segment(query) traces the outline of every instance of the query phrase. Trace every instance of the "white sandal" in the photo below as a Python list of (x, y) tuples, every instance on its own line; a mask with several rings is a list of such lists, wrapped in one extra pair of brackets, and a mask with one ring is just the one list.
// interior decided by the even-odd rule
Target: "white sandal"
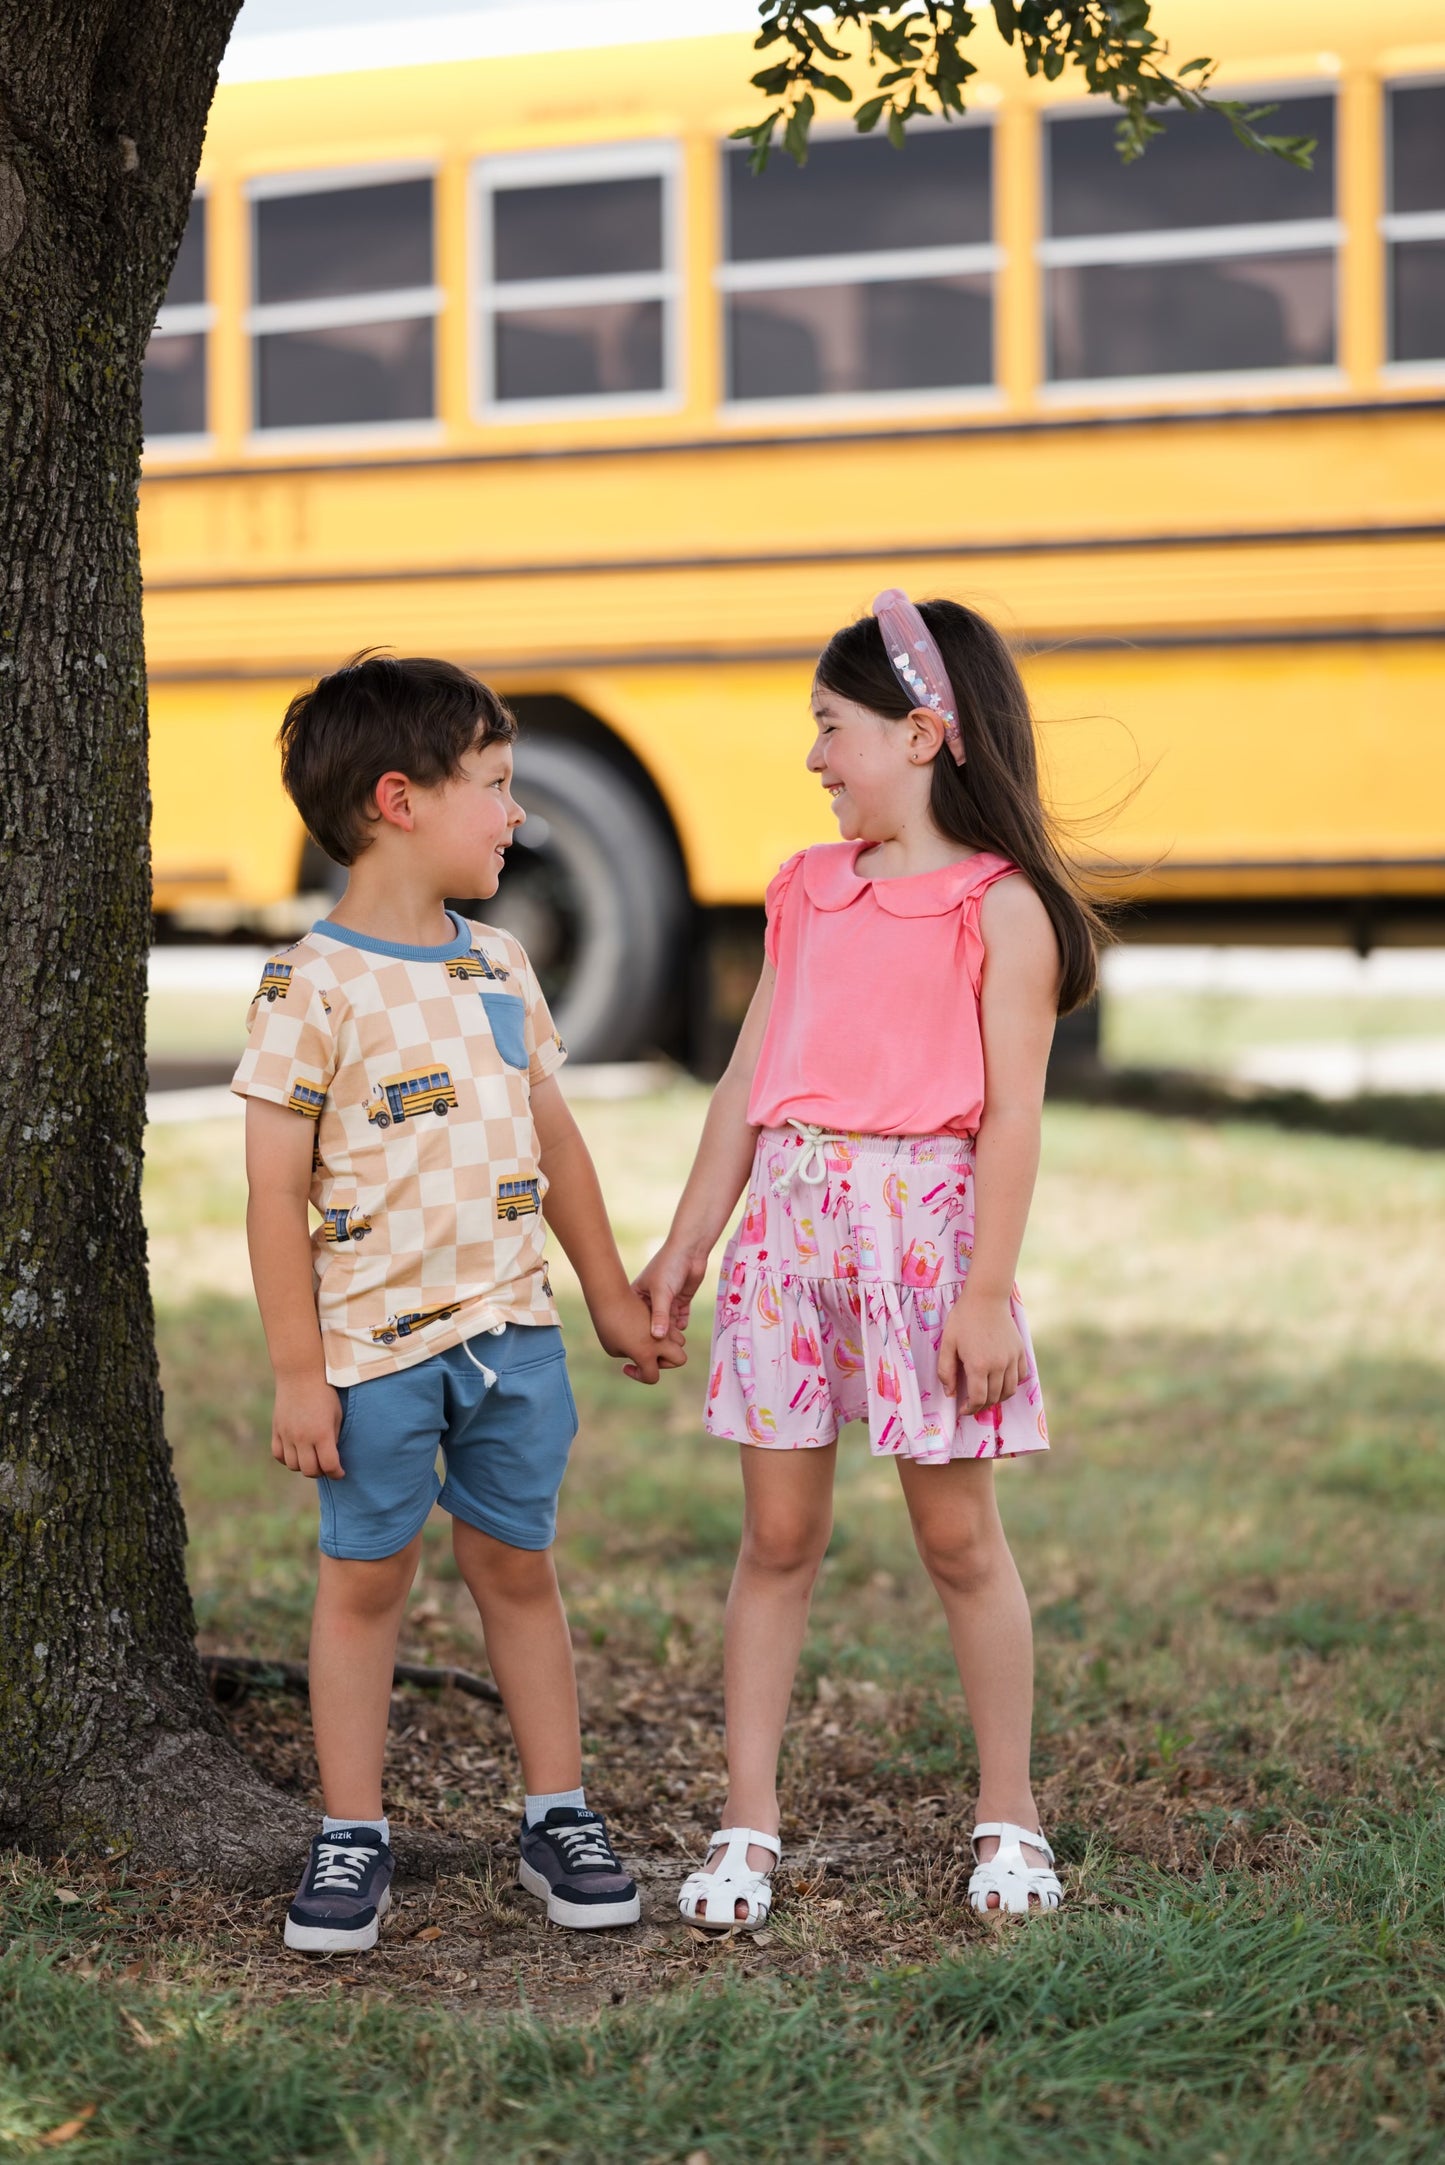
[[(967, 1896), (972, 1909), (983, 1915), (1027, 1914), (1031, 1907), (1030, 1896), (1036, 1897), (1041, 1911), (1058, 1909), (1062, 1895), (1061, 1883), (1053, 1870), (1031, 1865), (1023, 1858), (1022, 1844), (1042, 1851), (1052, 1868), (1055, 1855), (1042, 1833), (1007, 1821), (975, 1824), (970, 1842), (976, 1865), (968, 1883)], [(1000, 1847), (988, 1862), (978, 1861), (978, 1846), (981, 1839), (997, 1835)], [(999, 1907), (990, 1911), (988, 1895), (998, 1894)]]
[[(721, 1934), (754, 1933), (766, 1925), (770, 1913), (772, 1890), (768, 1871), (756, 1871), (747, 1861), (747, 1849), (754, 1845), (769, 1851), (776, 1861), (782, 1856), (780, 1838), (755, 1829), (737, 1827), (715, 1831), (708, 1845), (708, 1863), (721, 1846), (725, 1853), (717, 1871), (697, 1870), (687, 1877), (679, 1893), (678, 1904), (683, 1918), (697, 1930)], [(746, 1904), (746, 1917), (736, 1917), (736, 1904)], [(707, 1903), (710, 1915), (698, 1915), (700, 1903)]]

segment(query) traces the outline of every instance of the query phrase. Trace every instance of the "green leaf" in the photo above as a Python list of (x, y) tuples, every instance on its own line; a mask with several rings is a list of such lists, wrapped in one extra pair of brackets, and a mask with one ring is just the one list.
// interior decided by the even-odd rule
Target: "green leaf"
[(845, 103), (850, 102), (852, 95), (851, 86), (842, 78), (825, 73), (819, 69), (810, 67), (807, 71), (807, 80), (815, 87), (835, 99)]
[(855, 115), (855, 126), (860, 133), (868, 133), (872, 131), (889, 102), (885, 97), (878, 96), (868, 100), (857, 108)]

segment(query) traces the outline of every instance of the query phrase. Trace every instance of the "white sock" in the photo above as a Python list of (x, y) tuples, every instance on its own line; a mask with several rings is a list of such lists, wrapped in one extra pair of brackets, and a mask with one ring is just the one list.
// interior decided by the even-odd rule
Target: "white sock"
[(567, 1791), (524, 1796), (524, 1818), (529, 1828), (538, 1826), (552, 1807), (559, 1806), (586, 1809), (585, 1791), (581, 1786)]
[(383, 1843), (390, 1847), (389, 1819), (384, 1815), (374, 1818), (358, 1819), (354, 1817), (335, 1817), (323, 1814), (322, 1835), (328, 1836), (357, 1827), (374, 1827), (380, 1832)]

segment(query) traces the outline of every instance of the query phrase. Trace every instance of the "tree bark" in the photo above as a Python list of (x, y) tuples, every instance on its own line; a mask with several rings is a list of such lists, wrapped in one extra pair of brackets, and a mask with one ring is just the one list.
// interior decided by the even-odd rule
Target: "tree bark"
[(299, 1805), (262, 1784), (229, 1745), (203, 1685), (184, 1570), (184, 1525), (163, 1428), (140, 1199), (145, 1093), (144, 1015), (150, 920), (146, 703), (136, 522), (143, 354), (182, 234), (218, 67), (240, 0), (0, 0), (0, 869), (4, 1000), (0, 999), (0, 1839), (46, 1852), (83, 1847), (240, 1882), (277, 1867), (276, 1842), (304, 1825)]

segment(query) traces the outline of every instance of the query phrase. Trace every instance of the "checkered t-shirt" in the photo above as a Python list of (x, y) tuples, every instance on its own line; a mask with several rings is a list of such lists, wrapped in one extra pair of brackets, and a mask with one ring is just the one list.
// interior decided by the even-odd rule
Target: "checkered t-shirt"
[(530, 1104), (530, 1087), (555, 1072), (566, 1056), (525, 951), (508, 934), (450, 915), (457, 932), (449, 944), (426, 949), (383, 942), (325, 922), (267, 963), (248, 1018), (249, 1041), (231, 1086), (238, 1095), (274, 1101), (314, 1124), (312, 1202), (321, 1218), (313, 1233), (318, 1308), (328, 1379), (345, 1386), (413, 1365), (478, 1333), (505, 1323), (557, 1323), (544, 1257), (543, 1179)]

